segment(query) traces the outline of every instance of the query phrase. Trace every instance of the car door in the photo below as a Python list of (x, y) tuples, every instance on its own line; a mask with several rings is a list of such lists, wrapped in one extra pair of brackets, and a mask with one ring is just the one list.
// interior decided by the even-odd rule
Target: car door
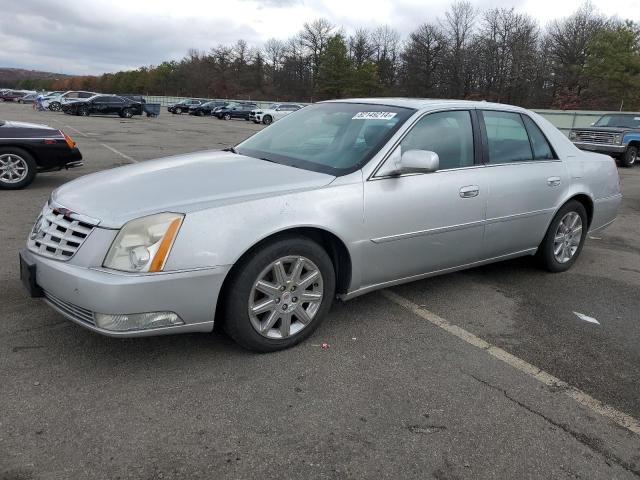
[(107, 114), (109, 110), (109, 97), (104, 96), (100, 96), (88, 102), (87, 102), (92, 113)]
[(486, 147), (485, 161), (490, 172), (485, 235), (486, 258), (492, 258), (537, 248), (545, 235), (546, 229), (563, 197), (564, 188), (569, 179), (564, 165), (555, 153), (542, 131), (528, 115), (515, 112), (485, 110), (478, 113)]
[[(485, 168), (480, 162), (480, 139), (474, 110), (451, 110), (427, 114), (417, 121), (376, 174), (364, 184), (364, 211), (367, 257), (363, 279), (363, 285), (374, 285), (397, 279), (411, 277), (473, 263), (481, 258), (487, 190)], [(384, 174), (387, 162), (392, 162), (406, 150), (431, 150), (439, 155), (439, 170), (432, 173), (389, 176)], [(365, 143), (368, 137), (373, 131), (365, 130)], [(367, 129), (376, 129), (373, 124)]]

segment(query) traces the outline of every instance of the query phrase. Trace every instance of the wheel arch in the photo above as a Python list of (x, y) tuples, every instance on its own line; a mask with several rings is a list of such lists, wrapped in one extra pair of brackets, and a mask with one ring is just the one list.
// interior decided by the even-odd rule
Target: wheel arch
[(40, 163), (39, 158), (35, 150), (31, 146), (19, 144), (0, 144), (0, 151), (4, 148), (9, 148), (20, 149), (28, 153), (33, 159), (38, 167), (40, 167)]
[(566, 200), (560, 207), (570, 201), (575, 200), (581, 203), (584, 207), (586, 211), (587, 215), (587, 228), (590, 228), (593, 219), (594, 211), (594, 204), (592, 199), (589, 195), (582, 193), (574, 195)]
[(324, 248), (332, 260), (336, 276), (336, 294), (346, 293), (351, 282), (352, 272), (352, 256), (344, 241), (335, 234), (326, 229), (313, 226), (301, 226), (287, 228), (270, 234), (254, 243), (240, 254), (226, 275), (219, 293), (216, 309), (215, 318), (222, 319), (223, 315), (221, 314), (222, 302), (229, 287), (234, 273), (241, 265), (243, 259), (267, 243), (293, 236), (302, 236), (314, 241)]

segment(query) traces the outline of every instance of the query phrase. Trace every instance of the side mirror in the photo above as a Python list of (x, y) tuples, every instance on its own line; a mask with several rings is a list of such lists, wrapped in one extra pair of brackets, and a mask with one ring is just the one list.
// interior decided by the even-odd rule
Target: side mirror
[(429, 173), (437, 171), (439, 168), (439, 158), (438, 154), (432, 151), (422, 150), (408, 150), (402, 154), (401, 159), (400, 157), (399, 173)]

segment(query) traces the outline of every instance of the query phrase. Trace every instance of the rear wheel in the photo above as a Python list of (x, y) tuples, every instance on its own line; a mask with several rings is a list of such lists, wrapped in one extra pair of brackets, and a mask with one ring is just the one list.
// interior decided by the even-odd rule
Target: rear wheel
[(0, 148), (0, 189), (14, 190), (23, 188), (29, 185), (35, 177), (37, 172), (37, 164), (31, 155), (27, 152), (18, 148)]
[(265, 125), (269, 125), (271, 124), (273, 120), (271, 116), (269, 115), (265, 115), (263, 119), (263, 124)]
[(632, 167), (637, 163), (638, 159), (638, 152), (639, 150), (637, 146), (629, 146), (625, 152), (620, 159), (622, 166), (627, 167)]
[(562, 272), (568, 270), (574, 264), (582, 249), (585, 241), (588, 227), (588, 220), (585, 208), (581, 203), (575, 200), (571, 200), (560, 209), (554, 218), (538, 250), (538, 256), (543, 266), (551, 272)]
[(335, 292), (335, 273), (330, 257), (320, 245), (304, 237), (291, 237), (274, 241), (264, 246), (237, 264), (229, 280), (223, 305), (224, 313), (223, 318), (225, 330), (236, 341), (245, 348), (261, 352), (269, 352), (292, 347), (312, 334), (330, 308)]

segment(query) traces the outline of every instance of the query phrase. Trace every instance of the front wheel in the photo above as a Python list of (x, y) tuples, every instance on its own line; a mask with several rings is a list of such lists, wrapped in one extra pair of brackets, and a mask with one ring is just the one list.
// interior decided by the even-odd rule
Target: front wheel
[(129, 119), (133, 117), (133, 110), (128, 108), (125, 108), (122, 113), (123, 118), (125, 118)]
[(637, 146), (629, 146), (621, 158), (621, 162), (622, 166), (627, 167), (632, 167), (638, 160), (638, 150), (639, 150)]
[(268, 126), (269, 125), (272, 123), (272, 117), (270, 115), (266, 115), (263, 119), (263, 124)]
[(90, 114), (90, 112), (88, 108), (87, 107), (83, 107), (78, 110), (78, 114), (81, 116), (89, 116)]
[(31, 155), (27, 152), (18, 148), (4, 148), (0, 150), (0, 189), (13, 190), (21, 189), (29, 185), (35, 177), (37, 172), (37, 164)]
[(61, 104), (58, 102), (51, 102), (48, 108), (52, 111), (60, 111), (61, 107)]
[(568, 270), (574, 264), (582, 249), (587, 236), (588, 222), (585, 208), (579, 201), (571, 200), (560, 209), (552, 221), (544, 238), (538, 250), (538, 256), (543, 266), (551, 272), (562, 272)]
[(224, 114), (222, 118), (225, 120), (229, 120), (231, 119), (231, 115), (229, 113), (225, 113), (227, 114)]
[(319, 325), (331, 306), (335, 292), (335, 274), (331, 258), (320, 245), (304, 237), (290, 237), (271, 242), (257, 250), (236, 265), (226, 289), (223, 307), (224, 311), (223, 320), (225, 329), (230, 336), (242, 346), (248, 349), (261, 352), (270, 352), (292, 347), (309, 336)]

